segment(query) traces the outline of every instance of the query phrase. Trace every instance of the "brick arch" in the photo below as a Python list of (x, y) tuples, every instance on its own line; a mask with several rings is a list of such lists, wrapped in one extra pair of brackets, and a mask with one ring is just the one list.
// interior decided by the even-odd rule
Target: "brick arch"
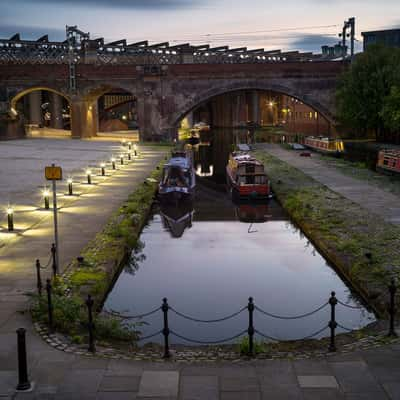
[(10, 107), (15, 109), (16, 104), (20, 99), (28, 94), (33, 92), (36, 91), (46, 91), (58, 94), (64, 98), (69, 102), (71, 102), (71, 99), (69, 95), (65, 93), (61, 90), (55, 89), (51, 87), (43, 86), (35, 86), (27, 88), (26, 88), (19, 92), (11, 98), (10, 103)]
[(235, 82), (228, 86), (224, 85), (220, 87), (215, 87), (205, 90), (186, 100), (183, 104), (179, 104), (179, 108), (167, 118), (167, 125), (172, 129), (177, 129), (181, 120), (191, 111), (193, 110), (201, 104), (217, 96), (237, 91), (255, 90), (266, 91), (271, 91), (290, 96), (302, 102), (312, 108), (328, 120), (329, 124), (335, 124), (335, 119), (333, 113), (310, 95), (304, 94), (299, 90), (289, 87), (267, 82), (267, 83), (257, 81), (253, 82)]

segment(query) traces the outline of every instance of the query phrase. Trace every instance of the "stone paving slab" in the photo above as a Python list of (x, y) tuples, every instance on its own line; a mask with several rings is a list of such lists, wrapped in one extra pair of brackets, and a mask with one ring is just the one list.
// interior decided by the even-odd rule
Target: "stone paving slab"
[(178, 395), (179, 375), (178, 371), (144, 371), (140, 383), (138, 397), (175, 397)]
[(300, 387), (303, 388), (333, 388), (335, 389), (339, 387), (335, 377), (330, 375), (300, 375), (297, 377)]

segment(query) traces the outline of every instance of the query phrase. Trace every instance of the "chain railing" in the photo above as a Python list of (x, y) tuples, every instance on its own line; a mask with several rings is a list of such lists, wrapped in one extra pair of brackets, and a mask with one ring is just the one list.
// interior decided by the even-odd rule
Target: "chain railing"
[[(364, 307), (347, 304), (336, 298), (335, 292), (331, 292), (329, 300), (313, 310), (309, 312), (297, 315), (290, 316), (286, 315), (278, 315), (265, 310), (255, 305), (252, 297), (249, 298), (248, 304), (237, 311), (228, 315), (219, 318), (209, 319), (203, 319), (185, 314), (170, 306), (166, 298), (163, 299), (161, 306), (155, 308), (145, 313), (134, 315), (125, 315), (121, 313), (113, 311), (104, 311), (107, 315), (124, 320), (139, 320), (155, 314), (161, 311), (163, 324), (162, 328), (148, 335), (139, 337), (137, 341), (142, 341), (150, 339), (162, 334), (164, 341), (164, 345), (163, 358), (170, 358), (170, 349), (169, 336), (171, 335), (187, 342), (192, 343), (208, 345), (230, 342), (247, 334), (249, 346), (248, 356), (255, 356), (254, 336), (257, 335), (264, 339), (272, 341), (289, 342), (310, 339), (316, 337), (326, 330), (330, 329), (329, 344), (328, 350), (332, 352), (336, 351), (336, 329), (339, 327), (345, 331), (350, 332), (354, 330), (345, 326), (337, 321), (336, 312), (336, 307), (339, 305), (354, 310), (360, 310)], [(254, 312), (257, 311), (261, 316), (283, 320), (294, 320), (307, 318), (324, 310), (329, 305), (330, 311), (330, 317), (329, 321), (317, 330), (307, 335), (300, 338), (286, 339), (279, 338), (257, 329), (254, 320)], [(248, 311), (248, 324), (247, 328), (234, 335), (224, 338), (207, 340), (189, 337), (170, 328), (169, 314), (170, 310), (174, 315), (190, 321), (199, 323), (210, 324), (227, 321), (236, 317), (246, 310)], [(393, 278), (388, 288), (389, 292), (389, 303), (388, 307), (389, 321), (389, 336), (396, 336), (395, 325), (395, 297), (397, 289)], [(93, 300), (89, 294), (86, 303), (88, 314), (89, 352), (95, 352), (95, 327), (93, 315)], [(46, 285), (48, 309), (49, 332), (54, 332), (53, 325), (54, 320), (52, 298), (52, 289), (51, 282), (48, 278)], [(38, 260), (36, 266), (40, 269), (40, 263)]]

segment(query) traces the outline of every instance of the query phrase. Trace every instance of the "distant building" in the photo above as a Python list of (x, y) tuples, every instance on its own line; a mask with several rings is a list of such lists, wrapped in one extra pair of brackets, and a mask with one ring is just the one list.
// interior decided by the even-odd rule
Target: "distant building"
[(327, 46), (329, 45), (322, 46), (322, 56), (325, 58), (336, 58), (343, 57), (344, 54), (347, 54), (347, 47), (346, 45), (343, 49), (343, 45), (340, 43), (337, 44), (333, 46)]
[(382, 44), (389, 47), (396, 47), (400, 48), (400, 29), (393, 29), (389, 30), (374, 31), (366, 32), (362, 32), (363, 40), (364, 52), (370, 44)]

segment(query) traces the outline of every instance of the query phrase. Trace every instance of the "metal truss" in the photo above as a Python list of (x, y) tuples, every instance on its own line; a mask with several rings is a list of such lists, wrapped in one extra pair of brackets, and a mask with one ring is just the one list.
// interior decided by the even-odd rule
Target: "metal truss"
[(283, 52), (279, 50), (267, 51), (261, 48), (249, 50), (245, 47), (235, 48), (224, 46), (211, 48), (208, 44), (194, 46), (188, 43), (171, 46), (168, 42), (153, 44), (144, 41), (128, 44), (126, 39), (105, 43), (103, 38), (91, 39), (89, 33), (82, 32), (75, 26), (66, 26), (66, 40), (62, 42), (50, 42), (47, 34), (36, 40), (21, 40), (19, 33), (8, 39), (0, 39), (0, 64), (68, 64), (70, 69), (70, 89), (75, 91), (75, 66), (81, 64), (114, 65), (124, 64), (143, 65), (161, 65), (191, 63), (202, 64), (225, 64), (258, 63), (305, 62), (312, 61), (327, 60), (321, 56), (310, 53), (292, 52)]

